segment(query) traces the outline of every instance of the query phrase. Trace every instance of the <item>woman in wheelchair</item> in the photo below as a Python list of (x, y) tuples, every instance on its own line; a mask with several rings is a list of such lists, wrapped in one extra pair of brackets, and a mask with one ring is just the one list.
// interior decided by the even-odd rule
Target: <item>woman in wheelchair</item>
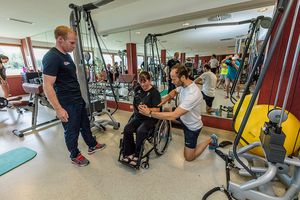
[[(143, 70), (139, 75), (139, 85), (135, 88), (134, 92), (135, 94), (133, 102), (134, 111), (132, 116), (128, 123), (124, 128), (123, 145), (124, 150), (123, 153), (123, 157), (121, 161), (130, 164), (128, 165), (136, 166), (138, 161), (139, 156), (143, 142), (148, 136), (150, 130), (154, 129), (155, 125), (158, 120), (154, 118), (151, 118), (151, 113), (147, 116), (140, 114), (138, 108), (139, 105), (144, 105), (151, 109), (149, 110), (155, 112), (161, 110), (157, 106), (161, 101), (161, 97), (159, 91), (151, 85), (151, 78), (149, 73)], [(136, 142), (134, 142), (134, 138), (133, 133), (136, 133)]]

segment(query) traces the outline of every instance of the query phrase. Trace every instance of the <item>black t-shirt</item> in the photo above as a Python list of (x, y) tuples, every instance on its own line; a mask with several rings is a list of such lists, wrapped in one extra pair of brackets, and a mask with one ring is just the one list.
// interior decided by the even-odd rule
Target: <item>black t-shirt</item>
[(61, 53), (59, 50), (54, 47), (49, 50), (43, 58), (42, 62), (43, 64), (43, 74), (51, 76), (56, 76), (56, 80), (54, 84), (54, 88), (56, 92), (58, 100), (59, 100), (60, 104), (64, 105), (71, 104), (80, 104), (83, 100), (81, 94), (79, 82), (78, 83), (76, 72), (76, 67), (70, 55)]
[[(170, 59), (167, 64), (167, 66), (169, 67), (169, 71), (170, 73), (171, 71), (172, 67), (177, 64), (180, 64), (179, 60)], [(169, 72), (169, 78), (171, 78), (170, 75), (170, 74)]]
[(134, 112), (135, 117), (141, 119), (145, 119), (150, 118), (139, 113), (138, 107), (140, 104), (144, 104), (148, 106), (147, 107), (151, 108), (155, 108), (161, 102), (161, 98), (160, 94), (157, 89), (153, 87), (149, 90), (148, 91), (144, 91), (141, 86), (137, 86), (134, 91), (134, 98), (133, 102)]

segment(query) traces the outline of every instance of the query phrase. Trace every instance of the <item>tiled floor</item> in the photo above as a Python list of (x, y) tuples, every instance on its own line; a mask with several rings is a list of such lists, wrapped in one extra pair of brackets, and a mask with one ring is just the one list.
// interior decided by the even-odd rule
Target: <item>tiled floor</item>
[[(178, 129), (172, 129), (173, 139), (166, 153), (162, 156), (158, 158), (153, 155), (150, 161), (150, 169), (135, 171), (117, 162), (119, 147), (120, 134), (131, 113), (119, 111), (115, 114), (115, 118), (121, 123), (121, 127), (118, 131), (108, 127), (106, 132), (100, 133), (96, 133), (98, 140), (107, 144), (107, 148), (92, 155), (87, 155), (87, 148), (82, 139), (79, 140), (79, 146), (83, 154), (87, 156), (91, 163), (85, 167), (76, 167), (70, 163), (68, 152), (64, 143), (63, 130), (61, 124), (56, 125), (27, 135), (23, 138), (19, 138), (10, 133), (12, 130), (18, 128), (26, 128), (30, 123), (30, 113), (26, 113), (20, 117), (18, 121), (13, 121), (10, 115), (5, 112), (0, 112), (0, 154), (18, 147), (27, 147), (37, 151), (37, 156), (32, 160), (0, 177), (0, 200), (62, 200), (77, 199), (83, 200), (88, 199), (111, 200), (136, 199), (140, 200), (144, 199), (167, 200), (199, 200), (207, 191), (216, 186), (225, 185), (225, 177), (224, 162), (213, 152), (207, 150), (196, 160), (190, 163), (185, 161), (183, 157), (183, 143), (182, 130)], [(235, 135), (230, 132), (204, 127), (198, 141), (200, 141), (208, 137), (213, 133), (217, 134), (221, 140), (233, 140)], [(49, 109), (42, 108), (39, 120), (51, 119), (55, 114)], [(210, 199), (227, 199), (221, 194), (216, 194)], [(242, 181), (238, 176), (233, 177)]]

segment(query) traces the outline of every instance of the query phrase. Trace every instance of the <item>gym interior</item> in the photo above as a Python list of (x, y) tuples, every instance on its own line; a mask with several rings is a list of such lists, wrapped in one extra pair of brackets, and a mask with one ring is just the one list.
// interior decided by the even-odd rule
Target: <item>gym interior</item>
[[(1, 3), (0, 18), (0, 195), (2, 200), (99, 199), (103, 200), (132, 199), (193, 200), (202, 199), (299, 200), (300, 182), (300, 105), (298, 101), (300, 97), (300, 27), (300, 0), (163, 0), (77, 0), (27, 1), (16, 0)], [(72, 99), (76, 98), (79, 91), (81, 110), (74, 112)], [(74, 68), (63, 71), (71, 63)], [(192, 86), (197, 88), (192, 92)]]

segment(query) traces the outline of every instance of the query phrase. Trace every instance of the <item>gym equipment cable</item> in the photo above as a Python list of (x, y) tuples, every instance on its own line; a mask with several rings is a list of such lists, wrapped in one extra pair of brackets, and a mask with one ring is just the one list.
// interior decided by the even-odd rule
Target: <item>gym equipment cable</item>
[[(80, 63), (79, 66), (82, 67), (85, 80), (87, 80), (86, 69), (83, 52), (83, 45), (81, 31), (80, 26), (82, 13), (85, 19), (85, 24), (86, 22), (90, 29), (91, 28), (93, 33), (96, 40), (97, 46), (103, 62), (103, 66), (107, 74), (109, 74), (108, 71), (102, 51), (99, 40), (97, 32), (95, 28), (93, 20), (91, 15), (91, 11), (100, 7), (113, 1), (114, 0), (100, 0), (93, 3), (83, 4), (85, 5), (79, 6), (74, 4), (70, 4), (69, 6), (72, 10), (71, 14), (70, 15), (70, 23), (71, 25), (75, 30), (78, 36), (78, 43), (77, 54), (78, 52), (79, 59), (77, 63)], [(91, 102), (89, 90), (88, 83), (89, 82), (85, 81), (84, 88), (87, 94), (85, 95), (83, 94), (86, 98), (88, 102), (89, 112), (90, 110), (90, 116), (92, 116)], [(113, 79), (112, 81), (108, 75), (109, 84), (116, 104), (116, 109), (110, 114), (113, 115), (118, 109), (118, 105), (117, 98), (114, 91), (113, 84)], [(75, 56), (75, 62), (77, 57), (78, 60), (78, 56)]]

